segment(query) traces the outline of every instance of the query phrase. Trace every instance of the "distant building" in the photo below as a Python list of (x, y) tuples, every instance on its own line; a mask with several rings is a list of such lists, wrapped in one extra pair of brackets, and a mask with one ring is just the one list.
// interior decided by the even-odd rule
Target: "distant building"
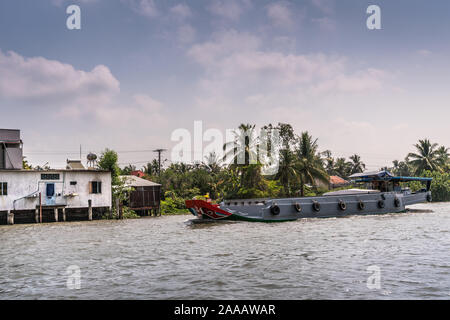
[(328, 183), (326, 183), (318, 179), (315, 180), (315, 183), (317, 187), (321, 188), (332, 189), (342, 187), (350, 184), (349, 183), (349, 182), (338, 176), (330, 176), (329, 179)]
[(346, 180), (338, 176), (330, 176), (330, 180), (329, 178), (330, 184), (330, 189), (342, 187), (350, 184), (349, 183), (347, 180)]
[(147, 213), (152, 212), (156, 215), (160, 210), (161, 189), (161, 185), (139, 177), (132, 175), (127, 176), (121, 176), (122, 181), (124, 182), (127, 187), (132, 187), (133, 191), (130, 192), (128, 200), (126, 204), (131, 209), (142, 215), (146, 215)]
[(139, 170), (134, 170), (136, 171), (132, 171), (131, 174), (132, 175), (137, 177), (142, 178), (146, 175), (145, 174), (143, 171)]

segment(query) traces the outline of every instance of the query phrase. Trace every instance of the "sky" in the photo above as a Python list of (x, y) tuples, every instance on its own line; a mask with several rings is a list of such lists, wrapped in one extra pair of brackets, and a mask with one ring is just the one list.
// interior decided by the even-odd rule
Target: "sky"
[[(410, 0), (385, 1), (343, 0), (85, 0), (1, 0), (0, 5), (0, 128), (21, 128), (25, 157), (35, 166), (49, 162), (52, 167), (64, 167), (66, 159), (78, 159), (81, 147), (83, 160), (88, 152), (101, 153), (106, 147), (118, 151), (120, 165), (133, 164), (139, 168), (157, 156), (151, 151), (156, 148), (168, 148), (164, 156), (170, 160), (172, 148), (178, 143), (170, 140), (174, 131), (183, 127), (194, 135), (194, 121), (202, 121), (203, 129), (215, 128), (224, 132), (246, 122), (259, 126), (289, 122), (298, 133), (307, 130), (318, 140), (320, 150), (331, 150), (334, 156), (361, 155), (369, 170), (391, 165), (392, 160), (402, 160), (419, 139), (427, 138), (442, 145), (450, 146), (449, 122), (450, 72), (450, 2), (445, 0), (424, 1)], [(77, 4), (81, 10), (81, 30), (69, 30), (66, 25), (68, 5)], [(368, 6), (374, 4), (381, 8), (381, 30), (369, 30), (366, 25)]]

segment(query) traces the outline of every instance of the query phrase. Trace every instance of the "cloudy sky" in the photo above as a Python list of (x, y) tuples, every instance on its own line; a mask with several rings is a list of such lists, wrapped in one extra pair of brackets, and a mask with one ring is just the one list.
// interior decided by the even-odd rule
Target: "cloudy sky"
[[(297, 131), (308, 130), (318, 139), (321, 150), (331, 149), (336, 157), (359, 153), (370, 169), (377, 169), (405, 156), (419, 138), (427, 137), (436, 142), (450, 146), (449, 122), (450, 80), (450, 1), (434, 0), (431, 7), (427, 1), (405, 0), (392, 1), (374, 0), (298, 0), (294, 1), (258, 0), (1, 0), (0, 8), (0, 128), (21, 128), (25, 154), (32, 164), (41, 165), (48, 161), (55, 167), (64, 166), (66, 158), (78, 158), (80, 143), (84, 154), (89, 151), (98, 152), (108, 147), (119, 151), (121, 165), (132, 163), (139, 167), (154, 157), (152, 149), (162, 147), (170, 149), (176, 144), (170, 141), (171, 133), (179, 127), (193, 131), (194, 120), (202, 120), (204, 128), (233, 129), (241, 123), (265, 124), (283, 122), (291, 123)], [(382, 30), (368, 30), (366, 9), (372, 3), (381, 7)], [(81, 7), (81, 30), (68, 30), (66, 9), (72, 3)]]

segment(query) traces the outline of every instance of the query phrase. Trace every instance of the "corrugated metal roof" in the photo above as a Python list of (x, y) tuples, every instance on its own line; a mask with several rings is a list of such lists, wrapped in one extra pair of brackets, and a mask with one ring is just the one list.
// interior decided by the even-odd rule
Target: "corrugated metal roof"
[(161, 186), (161, 185), (145, 179), (140, 178), (136, 176), (130, 175), (126, 176), (120, 176), (120, 177), (124, 182), (127, 185), (132, 187), (136, 187), (155, 186)]
[(389, 172), (385, 170), (381, 170), (383, 171), (375, 171), (352, 174), (349, 178), (355, 178), (372, 177), (386, 177), (384, 176), (392, 177), (393, 175)]

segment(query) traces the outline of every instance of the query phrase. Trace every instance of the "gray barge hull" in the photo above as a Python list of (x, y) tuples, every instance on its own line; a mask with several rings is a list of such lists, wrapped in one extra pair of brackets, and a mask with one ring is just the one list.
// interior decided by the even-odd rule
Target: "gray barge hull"
[(360, 193), (340, 195), (333, 195), (313, 197), (274, 199), (227, 200), (218, 205), (213, 205), (205, 201), (199, 200), (194, 200), (186, 201), (187, 206), (193, 214), (203, 219), (226, 220), (240, 220), (260, 222), (273, 222), (290, 221), (305, 218), (318, 218), (341, 217), (351, 215), (364, 215), (381, 214), (401, 212), (405, 211), (407, 206), (419, 203), (427, 202), (431, 202), (431, 192), (423, 190), (415, 193), (407, 192), (398, 192)]

